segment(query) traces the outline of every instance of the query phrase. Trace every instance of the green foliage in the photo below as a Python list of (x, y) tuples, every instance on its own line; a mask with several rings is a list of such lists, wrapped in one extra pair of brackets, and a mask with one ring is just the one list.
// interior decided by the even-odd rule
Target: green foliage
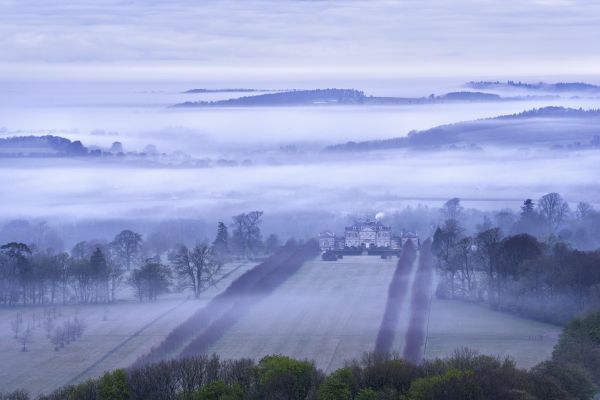
[(39, 399), (50, 400), (98, 400), (98, 388), (97, 381), (93, 380), (89, 380), (82, 383), (75, 385), (67, 386), (60, 389), (50, 395), (46, 397), (42, 397)]
[(126, 400), (130, 398), (130, 396), (126, 372), (120, 368), (111, 373), (109, 372), (105, 373), (98, 381), (98, 400)]
[(378, 398), (377, 394), (374, 390), (369, 388), (364, 388), (366, 389), (361, 389), (357, 394), (355, 398), (355, 400), (375, 400)]
[(553, 354), (553, 360), (566, 364), (574, 364), (583, 367), (590, 374), (591, 378), (595, 384), (600, 386), (600, 312), (596, 312), (583, 317), (574, 319), (565, 327), (555, 348)]
[(195, 400), (241, 400), (243, 397), (243, 391), (239, 385), (234, 385), (230, 386), (221, 381), (214, 381), (207, 384), (199, 390), (196, 393), (193, 398)]
[(295, 360), (284, 356), (277, 355), (264, 357), (258, 364), (259, 372), (259, 381), (265, 399), (283, 399), (298, 400), (305, 399), (310, 392), (317, 379), (317, 374), (314, 366), (311, 362)]
[(472, 372), (455, 369), (449, 369), (444, 374), (431, 376), (429, 377), (416, 379), (411, 385), (407, 397), (411, 400), (467, 400), (484, 399), (482, 390), (475, 381)]
[(573, 365), (564, 364), (552, 361), (547, 361), (538, 365), (531, 370), (531, 374), (534, 380), (534, 392), (537, 398), (550, 400), (553, 399), (564, 399), (583, 400), (592, 398), (595, 392), (595, 388), (587, 372), (580, 367)]
[[(366, 354), (361, 361), (354, 361), (323, 378), (312, 363), (278, 355), (264, 357), (257, 366), (252, 360), (222, 361), (215, 357), (198, 357), (157, 363), (126, 371), (120, 370), (108, 373), (96, 380), (91, 380), (78, 385), (65, 387), (47, 396), (40, 396), (37, 400), (141, 400), (164, 399), (199, 400), (428, 400), (592, 400), (596, 390), (587, 372), (580, 366), (547, 360), (528, 371), (517, 368), (512, 360), (480, 355), (468, 349), (458, 349), (452, 357), (445, 359), (425, 360), (419, 367), (399, 358), (384, 357), (376, 354)], [(0, 400), (27, 400), (27, 397), (3, 397), (0, 393)]]
[(600, 345), (600, 312), (597, 312), (586, 315), (588, 316), (573, 319), (564, 329), (563, 335), (568, 336), (579, 336), (589, 338), (594, 344)]
[(343, 368), (334, 372), (326, 378), (319, 388), (319, 400), (346, 400), (351, 399), (352, 389), (352, 371), (348, 368)]
[(363, 370), (363, 385), (378, 391), (384, 389), (392, 389), (399, 393), (403, 393), (407, 391), (412, 381), (421, 375), (418, 367), (406, 360), (398, 358), (388, 359), (375, 355), (366, 357), (363, 361), (364, 365)]

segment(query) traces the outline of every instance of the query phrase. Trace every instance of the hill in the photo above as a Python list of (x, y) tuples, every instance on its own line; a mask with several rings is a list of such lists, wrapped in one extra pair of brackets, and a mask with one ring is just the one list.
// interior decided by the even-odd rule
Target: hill
[(478, 90), (501, 89), (522, 89), (531, 91), (554, 92), (575, 92), (596, 93), (600, 93), (600, 86), (582, 82), (567, 82), (549, 83), (543, 82), (533, 83), (529, 83), (518, 81), (508, 81), (504, 82), (498, 81), (471, 81), (466, 84), (467, 87)]
[(448, 146), (494, 145), (511, 147), (515, 146), (519, 147), (533, 145), (574, 148), (600, 147), (600, 138), (597, 125), (600, 120), (600, 110), (588, 110), (559, 107), (544, 107), (544, 108), (528, 110), (517, 114), (505, 115), (492, 118), (438, 126), (427, 130), (409, 132), (407, 136), (387, 139), (358, 142), (349, 142), (326, 147), (325, 151), (333, 152), (354, 151), (366, 151), (405, 148), (438, 148)]
[[(530, 100), (537, 96), (511, 97), (502, 97), (496, 94), (468, 91), (452, 92), (440, 95), (432, 95), (425, 97), (390, 97), (368, 96), (362, 91), (354, 89), (341, 89), (333, 88), (331, 89), (297, 90), (246, 96), (230, 99), (214, 101), (190, 101), (176, 104), (172, 107), (247, 107), (270, 106), (297, 106), (320, 105), (394, 105), (417, 104), (426, 104), (444, 102), (486, 102)], [(197, 89), (192, 93), (206, 93), (205, 89)]]
[(271, 91), (269, 90), (254, 89), (246, 88), (223, 88), (217, 89), (199, 88), (195, 88), (182, 92), (186, 94), (201, 93), (225, 93), (236, 92), (240, 93), (249, 92), (254, 92)]
[(253, 96), (246, 96), (238, 98), (209, 102), (204, 101), (194, 102), (188, 102), (177, 104), (174, 107), (233, 106), (284, 106), (322, 104), (355, 104), (362, 103), (366, 97), (362, 91), (351, 89), (317, 89), (313, 90), (303, 90), (264, 94)]
[(79, 141), (74, 141), (58, 136), (46, 135), (44, 136), (25, 136), (5, 138), (0, 139), (0, 157), (13, 157), (30, 156), (49, 157), (72, 156), (84, 156), (88, 154), (88, 149)]

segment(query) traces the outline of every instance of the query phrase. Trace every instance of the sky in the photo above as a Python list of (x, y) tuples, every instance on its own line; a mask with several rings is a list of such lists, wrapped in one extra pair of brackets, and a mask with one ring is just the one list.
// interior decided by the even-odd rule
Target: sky
[(13, 80), (55, 80), (152, 79), (183, 80), (209, 76), (247, 76), (256, 78), (278, 76), (449, 76), (524, 76), (593, 75), (600, 67), (600, 7), (599, 2), (574, 0), (505, 0), (333, 1), (319, 0), (307, 1), (119, 0), (0, 0), (0, 74)]

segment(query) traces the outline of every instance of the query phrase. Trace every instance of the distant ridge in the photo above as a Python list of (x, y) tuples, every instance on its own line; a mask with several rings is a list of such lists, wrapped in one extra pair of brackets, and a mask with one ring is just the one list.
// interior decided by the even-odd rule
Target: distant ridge
[[(569, 143), (578, 143), (582, 146), (587, 142), (596, 147), (600, 139), (598, 125), (600, 117), (600, 110), (596, 109), (588, 110), (551, 106), (537, 109), (533, 109), (514, 114), (505, 115), (489, 118), (444, 125), (421, 131), (412, 131), (405, 137), (356, 142), (351, 141), (346, 143), (328, 146), (323, 151), (328, 152), (358, 152), (405, 148), (437, 148), (447, 146), (477, 146), (481, 144), (513, 145), (524, 146), (538, 143), (549, 144), (554, 146), (569, 145)], [(553, 124), (544, 124), (543, 119), (554, 118)]]
[(88, 149), (79, 141), (72, 141), (62, 137), (49, 135), (43, 136), (21, 136), (5, 138), (0, 138), (0, 157), (38, 156), (50, 157), (65, 156), (84, 156), (88, 155)]
[(586, 110), (582, 108), (577, 108), (579, 109), (557, 106), (546, 106), (548, 107), (536, 108), (518, 113), (505, 115), (489, 118), (487, 119), (512, 119), (535, 118), (563, 118), (567, 117), (572, 118), (579, 118), (600, 117), (600, 109), (592, 109)]
[(237, 92), (241, 93), (248, 92), (263, 92), (272, 91), (274, 90), (269, 90), (245, 88), (226, 88), (214, 89), (199, 88), (192, 89), (182, 92), (186, 94), (195, 93), (222, 93)]
[(600, 86), (583, 82), (569, 82), (547, 83), (545, 82), (529, 83), (518, 81), (471, 81), (466, 84), (467, 87), (479, 90), (487, 90), (496, 88), (509, 88), (522, 89), (534, 91), (557, 92), (575, 92), (600, 93)]
[(324, 104), (357, 104), (362, 102), (366, 96), (362, 91), (351, 89), (316, 89), (314, 90), (304, 90), (270, 93), (253, 96), (246, 96), (238, 98), (208, 102), (204, 101), (194, 102), (186, 102), (174, 105), (176, 107), (199, 107), (222, 106), (278, 106)]
[[(388, 97), (368, 96), (362, 91), (354, 89), (346, 89), (331, 88), (327, 89), (297, 90), (276, 92), (216, 101), (192, 101), (176, 104), (172, 107), (248, 107), (271, 106), (297, 106), (320, 105), (394, 105), (417, 104), (426, 104), (444, 102), (491, 102), (527, 100), (543, 98), (548, 98), (548, 96), (530, 96), (502, 97), (496, 94), (473, 91), (462, 91), (452, 92), (436, 96), (432, 95), (425, 97)], [(201, 91), (207, 89), (195, 89)]]

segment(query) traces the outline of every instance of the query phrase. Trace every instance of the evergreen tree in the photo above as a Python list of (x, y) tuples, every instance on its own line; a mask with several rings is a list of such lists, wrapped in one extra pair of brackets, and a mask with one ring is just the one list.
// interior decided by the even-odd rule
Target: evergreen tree
[(222, 259), (229, 254), (229, 235), (227, 226), (223, 222), (219, 222), (218, 224), (216, 237), (213, 243), (214, 253)]

